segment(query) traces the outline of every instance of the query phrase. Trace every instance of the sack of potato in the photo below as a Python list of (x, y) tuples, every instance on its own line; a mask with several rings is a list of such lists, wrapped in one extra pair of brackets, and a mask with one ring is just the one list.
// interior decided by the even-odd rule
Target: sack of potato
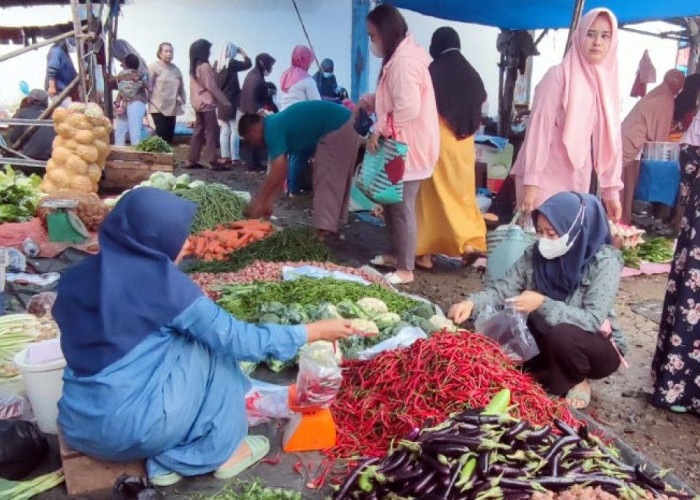
[(109, 139), (112, 124), (104, 115), (102, 109), (96, 103), (73, 103), (67, 109), (57, 108), (53, 113), (54, 128), (57, 134), (53, 144), (52, 155), (46, 166), (46, 174), (40, 188), (49, 194), (61, 189), (69, 189), (86, 193), (96, 193), (106, 159), (110, 152)]
[(90, 231), (96, 231), (111, 209), (94, 193), (84, 193), (73, 190), (58, 190), (43, 197), (36, 211), (36, 216), (40, 218), (45, 225), (46, 223), (46, 215), (54, 210), (41, 205), (47, 201), (60, 199), (77, 200), (78, 204), (74, 211), (77, 216)]

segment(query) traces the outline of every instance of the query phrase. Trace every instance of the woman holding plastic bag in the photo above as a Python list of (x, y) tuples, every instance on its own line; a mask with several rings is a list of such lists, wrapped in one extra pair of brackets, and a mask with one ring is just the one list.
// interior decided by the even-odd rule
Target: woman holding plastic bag
[(484, 290), (473, 294), (450, 309), (448, 316), (457, 323), (462, 323), (474, 314), (479, 315), (486, 307), (499, 308), (506, 303), (528, 317), (527, 325), (537, 341), (541, 354), (533, 361), (541, 363), (544, 370), (543, 382), (554, 395), (566, 396), (568, 403), (575, 408), (585, 408), (590, 402), (591, 388), (587, 380), (605, 378), (617, 370), (627, 349), (625, 338), (618, 326), (613, 308), (619, 284), (619, 277), (623, 266), (620, 252), (611, 246), (612, 240), (605, 211), (600, 201), (591, 195), (564, 191), (553, 196), (532, 213), (538, 234), (538, 242), (526, 250), (523, 256), (503, 277)]
[(126, 193), (100, 227), (100, 254), (87, 258), (64, 274), (60, 282), (53, 314), (62, 331), (61, 346), (67, 362), (57, 421), (69, 447), (94, 457), (118, 462), (146, 459), (149, 478), (157, 486), (173, 485), (183, 477), (213, 472), (220, 479), (230, 478), (256, 463), (269, 452), (269, 443), (264, 436), (248, 436), (244, 397), (251, 384), (239, 369), (239, 361), (259, 361), (269, 357), (285, 360), (294, 356), (302, 345), (317, 340), (334, 341), (352, 334), (350, 321), (333, 320), (297, 326), (253, 325), (237, 320), (209, 299), (178, 266), (197, 206), (162, 190), (143, 188)]

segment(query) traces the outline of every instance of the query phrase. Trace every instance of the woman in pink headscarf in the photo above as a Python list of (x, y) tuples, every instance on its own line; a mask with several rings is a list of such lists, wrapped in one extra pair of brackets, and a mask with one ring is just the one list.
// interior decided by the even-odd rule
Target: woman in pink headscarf
[[(280, 101), (280, 111), (281, 111), (298, 102), (321, 100), (321, 96), (315, 80), (309, 75), (308, 71), (314, 59), (314, 54), (311, 49), (303, 45), (297, 45), (292, 52), (291, 67), (284, 71), (280, 81), (282, 93)], [(305, 155), (292, 155), (289, 159), (289, 164), (287, 182), (287, 190), (290, 195), (298, 194), (310, 187), (309, 164), (309, 157)]]
[(284, 71), (280, 81), (282, 94), (280, 105), (280, 111), (295, 103), (304, 101), (319, 100), (321, 99), (316, 83), (309, 74), (308, 71), (314, 59), (314, 55), (311, 49), (303, 45), (297, 45), (292, 52), (291, 67)]
[(564, 191), (586, 192), (590, 190), (593, 168), (596, 172), (604, 204), (610, 218), (617, 221), (621, 215), (620, 192), (622, 188), (621, 111), (618, 83), (617, 38), (617, 21), (610, 9), (593, 9), (583, 16), (572, 37), (572, 43), (561, 64), (550, 69), (535, 90), (531, 117), (524, 143), (511, 173), (515, 176), (518, 207), (529, 213), (554, 194)]

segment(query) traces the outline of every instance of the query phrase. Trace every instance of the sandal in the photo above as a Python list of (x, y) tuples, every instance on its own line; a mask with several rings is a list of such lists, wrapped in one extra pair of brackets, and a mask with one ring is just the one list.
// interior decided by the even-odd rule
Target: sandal
[(183, 479), (183, 476), (175, 472), (168, 473), (155, 476), (149, 479), (150, 483), (158, 487), (166, 487), (171, 486), (177, 483)]
[(412, 283), (415, 279), (412, 279), (408, 281), (403, 280), (397, 273), (393, 272), (387, 274), (383, 277), (392, 285), (399, 285)]
[(422, 264), (419, 258), (418, 257), (415, 261), (415, 266), (420, 269), (425, 270), (431, 270), (435, 267), (434, 266), (432, 258), (431, 259), (431, 264), (429, 265)]
[[(572, 389), (566, 394), (565, 398), (569, 406), (575, 409), (585, 409), (590, 404), (591, 396), (591, 392), (586, 392), (579, 390)], [(573, 404), (574, 401), (579, 401), (584, 404), (581, 406)]]
[(686, 413), (688, 411), (686, 407), (678, 405), (673, 405), (669, 407), (670, 411), (681, 414)]
[(231, 167), (228, 165), (219, 161), (215, 161), (210, 164), (209, 169), (213, 171), (219, 171), (230, 170)]
[(385, 255), (380, 255), (371, 259), (370, 262), (371, 265), (379, 267), (396, 268), (396, 259), (387, 259)]
[(267, 455), (270, 449), (270, 444), (268, 439), (264, 436), (249, 435), (244, 438), (243, 442), (247, 444), (251, 451), (251, 455), (228, 467), (217, 469), (213, 474), (216, 479), (229, 479), (239, 474), (245, 470), (253, 466)]

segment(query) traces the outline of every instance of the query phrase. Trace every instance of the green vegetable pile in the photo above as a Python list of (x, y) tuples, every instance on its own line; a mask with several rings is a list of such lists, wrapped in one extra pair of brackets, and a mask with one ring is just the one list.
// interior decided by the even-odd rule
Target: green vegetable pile
[(64, 479), (62, 471), (57, 471), (52, 473), (46, 474), (27, 481), (12, 481), (0, 478), (0, 498), (19, 500), (28, 500), (63, 483)]
[[(180, 190), (199, 187), (205, 184), (203, 181), (199, 180), (192, 181), (190, 175), (186, 173), (181, 175), (177, 176), (169, 172), (157, 171), (152, 174), (149, 179), (141, 182), (134, 188), (145, 187), (151, 187), (171, 192), (176, 190)], [(131, 190), (126, 190), (117, 198), (113, 198), (105, 200), (105, 204), (110, 207), (115, 206), (119, 199)]]
[(229, 485), (215, 494), (196, 494), (188, 497), (189, 500), (301, 500), (302, 496), (300, 492), (278, 488), (272, 488), (264, 487), (258, 479), (251, 482), (236, 481), (233, 485)]
[(198, 186), (175, 190), (174, 194), (186, 200), (197, 203), (198, 209), (193, 222), (191, 230), (193, 234), (209, 229), (213, 229), (219, 225), (244, 219), (245, 217), (243, 213), (248, 204), (249, 200), (223, 184), (213, 183), (204, 183)]
[(137, 145), (135, 147), (136, 151), (159, 153), (173, 153), (174, 151), (171, 145), (164, 140), (158, 136), (154, 136), (143, 140)]
[(229, 260), (209, 262), (198, 261), (187, 267), (187, 272), (210, 272), (214, 273), (235, 272), (250, 265), (257, 260), (269, 262), (296, 262), (305, 261), (326, 262), (334, 260), (328, 246), (319, 241), (314, 229), (306, 226), (302, 227), (289, 227), (275, 232), (270, 236), (262, 240), (253, 243), (231, 254)]
[(327, 278), (318, 279), (310, 278), (301, 278), (293, 281), (273, 282), (263, 282), (250, 285), (233, 284), (222, 287), (219, 305), (238, 318), (247, 321), (254, 321), (258, 318), (261, 305), (265, 303), (275, 302), (286, 306), (297, 304), (305, 308), (309, 306), (318, 306), (325, 303), (336, 304), (347, 301), (355, 302), (361, 299), (369, 297), (379, 299), (385, 303), (389, 311), (402, 315), (421, 303), (413, 299), (398, 294), (375, 284), (367, 285)]
[(655, 237), (641, 244), (634, 248), (623, 250), (623, 257), (625, 266), (635, 269), (639, 269), (642, 262), (663, 263), (669, 262), (673, 259), (674, 251), (674, 245), (673, 241), (663, 237)]
[(41, 178), (34, 174), (26, 176), (20, 172), (16, 172), (9, 166), (5, 166), (4, 172), (0, 170), (0, 223), (5, 222), (20, 222), (27, 221), (35, 216), (36, 209), (41, 198), (42, 194), (39, 188), (41, 182)]

